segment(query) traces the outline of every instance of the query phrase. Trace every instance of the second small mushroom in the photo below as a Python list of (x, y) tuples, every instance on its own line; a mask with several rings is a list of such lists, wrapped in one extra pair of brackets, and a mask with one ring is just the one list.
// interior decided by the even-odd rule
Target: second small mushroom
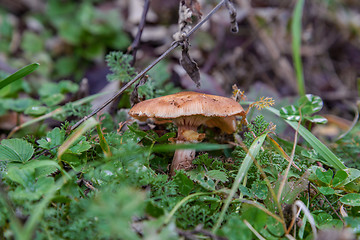
[[(176, 143), (194, 143), (201, 142), (204, 138), (206, 134), (197, 132), (197, 128), (202, 124), (211, 127), (218, 127), (224, 132), (229, 134), (235, 132), (236, 128), (236, 120), (235, 116), (239, 115), (245, 118), (245, 112), (239, 103), (229, 98), (201, 93), (193, 92), (182, 92), (165, 96), (144, 101), (137, 104), (129, 111), (129, 115), (141, 121), (151, 118), (158, 122), (172, 121), (178, 128), (178, 134), (176, 139)], [(195, 156), (195, 149), (178, 149), (175, 152), (171, 168), (171, 175), (175, 175), (175, 170), (183, 169), (188, 170), (192, 168), (192, 161)]]

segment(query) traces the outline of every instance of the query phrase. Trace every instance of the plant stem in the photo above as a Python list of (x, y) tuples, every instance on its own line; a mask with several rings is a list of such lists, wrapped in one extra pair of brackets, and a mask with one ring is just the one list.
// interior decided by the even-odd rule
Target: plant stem
[(305, 0), (298, 0), (293, 13), (292, 26), (291, 24), (292, 38), (292, 44), (293, 58), (296, 75), (296, 77), (298, 88), (298, 92), (300, 96), (304, 96), (305, 94), (305, 88), (303, 72), (303, 67), (301, 59), (301, 24), (301, 19), (303, 11), (304, 3)]
[(192, 198), (193, 198), (204, 195), (211, 195), (214, 193), (210, 192), (206, 192), (208, 193), (202, 192), (198, 193), (195, 193), (188, 196), (184, 198), (179, 202), (174, 207), (166, 218), (163, 225), (167, 225), (168, 224), (175, 213), (182, 205)]

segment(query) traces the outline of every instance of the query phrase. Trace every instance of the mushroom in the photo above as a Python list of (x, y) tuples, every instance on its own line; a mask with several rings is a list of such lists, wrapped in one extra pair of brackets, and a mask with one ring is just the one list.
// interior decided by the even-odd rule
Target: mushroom
[[(129, 115), (141, 121), (152, 118), (158, 123), (173, 122), (178, 128), (176, 143), (194, 143), (201, 142), (204, 138), (206, 134), (197, 132), (197, 128), (203, 124), (209, 127), (218, 127), (224, 132), (229, 134), (235, 132), (236, 128), (236, 120), (235, 116), (239, 115), (245, 117), (245, 112), (239, 103), (232, 99), (224, 97), (194, 92), (181, 92), (174, 94), (147, 100), (137, 104), (129, 111)], [(195, 156), (195, 149), (178, 149), (175, 152), (171, 168), (171, 175), (175, 175), (175, 170), (183, 169), (188, 170), (192, 168), (192, 161)]]

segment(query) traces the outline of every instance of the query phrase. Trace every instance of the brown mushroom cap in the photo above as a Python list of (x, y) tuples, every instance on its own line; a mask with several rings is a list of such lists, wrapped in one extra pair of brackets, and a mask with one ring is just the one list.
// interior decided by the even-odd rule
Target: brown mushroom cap
[(144, 101), (137, 104), (129, 111), (129, 115), (139, 120), (143, 121), (149, 118), (153, 118), (158, 121), (161, 120), (174, 120), (176, 124), (185, 118), (187, 122), (201, 122), (197, 125), (205, 124), (211, 127), (218, 127), (225, 132), (230, 133), (234, 132), (236, 128), (235, 121), (235, 116), (238, 115), (244, 116), (245, 112), (239, 103), (229, 98), (201, 93), (193, 92), (181, 92), (174, 94), (165, 96)]

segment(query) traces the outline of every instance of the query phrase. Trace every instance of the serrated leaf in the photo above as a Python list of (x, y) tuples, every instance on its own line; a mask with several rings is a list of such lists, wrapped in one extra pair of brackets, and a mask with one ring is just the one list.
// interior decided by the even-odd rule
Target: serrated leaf
[[(61, 159), (61, 157), (69, 148), (76, 147), (73, 151), (77, 152), (76, 151), (80, 152), (84, 150), (84, 151), (88, 149), (89, 145), (84, 139), (86, 139), (81, 135), (83, 134), (90, 129), (92, 129), (98, 122), (93, 118), (89, 118), (88, 120), (83, 123), (65, 140), (61, 145), (58, 150), (58, 158)], [(76, 146), (73, 145), (76, 144), (80, 145), (79, 149), (78, 150)], [(78, 143), (83, 142), (80, 144)]]
[(186, 175), (190, 177), (191, 180), (197, 183), (204, 188), (208, 190), (213, 191), (215, 190), (215, 186), (214, 182), (210, 179), (207, 181), (204, 179), (204, 175), (203, 177), (202, 174), (191, 172), (186, 172)]
[(35, 177), (47, 176), (56, 171), (56, 170), (60, 170), (61, 168), (56, 161), (52, 160), (48, 160), (44, 159), (45, 160), (33, 160), (26, 163), (18, 168), (25, 169), (35, 170)]
[(0, 161), (21, 162), (23, 163), (27, 161), (31, 158), (34, 153), (34, 149), (32, 145), (28, 142), (24, 140), (20, 139), (5, 139), (1, 141), (0, 150)]
[(194, 185), (193, 181), (191, 180), (184, 174), (180, 171), (178, 172), (177, 172), (174, 178), (174, 182), (178, 185), (179, 191), (180, 193), (184, 195), (188, 195), (192, 189), (193, 189)]
[(351, 206), (360, 206), (360, 194), (358, 193), (350, 193), (340, 198), (340, 202), (342, 202), (344, 204)]
[(262, 200), (264, 200), (267, 196), (268, 192), (268, 188), (267, 188), (266, 184), (260, 183), (255, 183), (251, 185), (253, 186), (252, 187), (251, 190), (254, 195), (258, 198)]
[(219, 170), (211, 170), (207, 172), (206, 171), (205, 175), (210, 178), (216, 180), (220, 181), (224, 183), (228, 181), (228, 177), (227, 177), (226, 173)]
[(252, 198), (253, 196), (252, 192), (246, 187), (242, 185), (239, 185), (239, 189), (244, 196), (247, 196)]
[(319, 191), (324, 195), (330, 195), (335, 194), (335, 190), (333, 188), (329, 187), (318, 187)]
[(81, 154), (81, 153), (86, 151), (91, 148), (91, 144), (90, 143), (86, 141), (86, 137), (84, 136), (82, 136), (75, 142), (73, 144), (69, 149), (72, 153), (77, 154)]
[(26, 189), (30, 191), (33, 191), (34, 189), (35, 180), (34, 171), (33, 169), (21, 169), (15, 166), (13, 166), (8, 168), (7, 174), (6, 176), (12, 181), (17, 183), (21, 185)]
[(54, 148), (61, 145), (64, 141), (65, 137), (65, 132), (64, 130), (60, 130), (60, 128), (56, 127), (50, 132), (46, 135), (46, 138), (43, 138), (37, 141), (37, 142), (41, 148), (49, 150), (52, 149), (52, 154), (53, 153), (55, 153), (56, 149), (53, 149)]
[(156, 141), (160, 143), (164, 143), (168, 141), (169, 138), (173, 138), (176, 137), (176, 133), (174, 132), (171, 132), (167, 133), (163, 135), (160, 137), (156, 138)]
[(330, 183), (332, 179), (333, 175), (333, 171), (330, 169), (326, 170), (328, 171), (323, 171), (319, 168), (317, 168), (315, 172), (316, 175), (319, 180), (324, 183), (328, 185), (330, 185)]

